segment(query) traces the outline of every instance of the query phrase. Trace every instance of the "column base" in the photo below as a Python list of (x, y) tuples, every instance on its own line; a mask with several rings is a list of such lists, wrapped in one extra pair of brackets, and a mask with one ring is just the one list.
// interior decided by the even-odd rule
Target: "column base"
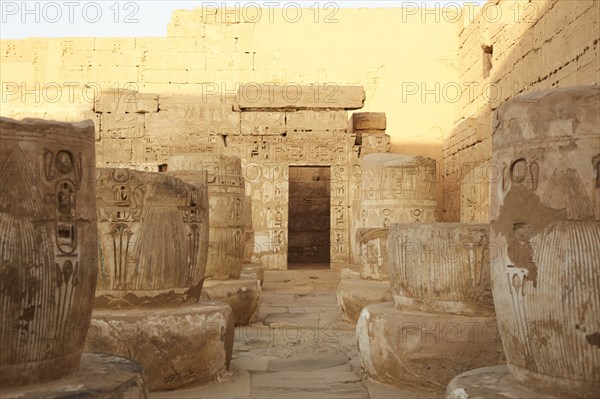
[(360, 315), (356, 329), (356, 333), (361, 360), (366, 374), (373, 380), (406, 389), (411, 388), (425, 389), (434, 392), (443, 392), (450, 380), (458, 374), (474, 368), (503, 363), (503, 350), (495, 318), (436, 314), (402, 311), (395, 308), (392, 302), (365, 306)]
[(143, 399), (147, 398), (148, 390), (142, 369), (138, 364), (130, 360), (115, 356), (99, 353), (84, 353), (81, 358), (79, 370), (63, 378), (45, 383), (0, 389), (0, 397), (4, 399), (78, 399), (82, 398), (97, 399), (129, 399), (138, 398)]
[(337, 302), (343, 319), (352, 323), (356, 323), (359, 317), (361, 310), (367, 305), (392, 301), (389, 281), (377, 281), (357, 279), (341, 279), (337, 288)]
[(252, 323), (257, 320), (261, 301), (261, 297), (262, 291), (260, 281), (256, 278), (239, 278), (241, 279), (223, 280), (205, 280), (202, 291), (201, 298), (205, 300), (224, 302), (230, 305), (233, 312), (234, 325), (238, 326)]
[(234, 331), (231, 307), (225, 303), (200, 301), (196, 304), (182, 307), (158, 309), (94, 310), (86, 341), (85, 350), (96, 352), (110, 353), (129, 358), (136, 361), (142, 366), (151, 391), (169, 390), (192, 384), (211, 382), (225, 373), (232, 355)]

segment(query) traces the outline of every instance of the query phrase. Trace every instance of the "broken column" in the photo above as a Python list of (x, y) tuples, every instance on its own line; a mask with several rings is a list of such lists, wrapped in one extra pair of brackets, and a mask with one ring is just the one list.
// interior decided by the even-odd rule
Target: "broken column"
[(403, 387), (413, 387), (440, 393), (457, 372), (470, 369), (474, 365), (496, 364), (501, 360), (502, 350), (493, 310), (489, 273), (489, 225), (481, 224), (439, 223), (407, 224), (392, 224), (389, 234), (388, 251), (388, 265), (393, 302), (369, 305), (363, 309), (357, 324), (357, 337), (362, 363), (368, 376), (377, 381)]
[(495, 112), (492, 163), (502, 169), (502, 177), (491, 182), (490, 214), (491, 220), (491, 240), (498, 248), (498, 256), (492, 257), (491, 272), (495, 308), (506, 357), (506, 365), (473, 370), (458, 376), (447, 386), (447, 397), (534, 397), (587, 398), (598, 397), (600, 382), (600, 301), (600, 202), (600, 87), (590, 86), (534, 92), (508, 101)]
[(115, 356), (82, 353), (86, 334), (91, 317), (97, 273), (96, 240), (96, 223), (94, 125), (89, 121), (71, 124), (31, 119), (20, 121), (0, 117), (0, 246), (1, 250), (0, 307), (0, 397), (7, 398), (67, 397), (145, 397), (147, 390), (142, 371), (137, 364)]
[(87, 337), (86, 348), (91, 351), (117, 354), (134, 359), (142, 365), (152, 391), (172, 389), (195, 383), (207, 382), (220, 377), (228, 366), (232, 351), (233, 339), (233, 322), (231, 308), (225, 303), (200, 301), (205, 272), (208, 236), (208, 205), (206, 185), (185, 183), (181, 180), (164, 174), (123, 169), (98, 169), (97, 185), (98, 243), (99, 269), (95, 303), (91, 324)]
[(175, 156), (169, 160), (169, 169), (171, 174), (191, 184), (206, 184), (208, 191), (208, 252), (206, 270), (206, 278), (202, 294), (204, 299), (228, 302), (232, 309), (236, 326), (251, 323), (257, 318), (260, 305), (261, 289), (259, 276), (241, 278), (245, 245), (244, 230), (245, 221), (244, 217), (245, 183), (241, 168), (241, 160), (237, 157), (204, 153), (202, 154), (185, 154)]
[(359, 219), (355, 234), (355, 258), (359, 261), (360, 279), (342, 279), (338, 287), (338, 304), (345, 319), (356, 323), (362, 308), (371, 303), (387, 302), (391, 300), (389, 282), (387, 276), (387, 232), (391, 223), (410, 222), (431, 222), (436, 220), (435, 181), (435, 161), (429, 158), (396, 154), (377, 153), (368, 155), (362, 159), (361, 199), (355, 214)]

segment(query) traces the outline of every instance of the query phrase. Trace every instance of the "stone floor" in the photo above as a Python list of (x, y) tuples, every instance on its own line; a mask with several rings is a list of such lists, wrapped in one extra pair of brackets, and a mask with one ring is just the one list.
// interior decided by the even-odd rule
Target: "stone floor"
[(229, 374), (223, 377), (221, 382), (169, 392), (151, 394), (150, 398), (158, 399), (241, 398), (391, 398), (432, 398), (431, 394), (425, 394), (398, 390), (392, 387), (367, 381), (364, 377), (355, 340), (355, 325), (341, 321), (336, 300), (336, 288), (340, 279), (340, 272), (320, 270), (297, 270), (281, 272), (266, 272), (261, 307), (257, 323), (236, 328), (233, 357)]

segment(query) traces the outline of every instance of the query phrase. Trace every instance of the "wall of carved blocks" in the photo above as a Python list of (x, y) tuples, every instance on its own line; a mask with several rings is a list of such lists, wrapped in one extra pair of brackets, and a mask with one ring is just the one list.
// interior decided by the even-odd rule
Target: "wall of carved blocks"
[[(351, 262), (350, 239), (352, 207), (358, 196), (357, 188), (360, 177), (360, 145), (356, 145), (356, 135), (348, 130), (349, 111), (343, 109), (261, 110), (237, 110), (234, 103), (203, 103), (200, 98), (188, 96), (144, 94), (121, 91), (102, 92), (95, 104), (94, 111), (99, 123), (96, 135), (97, 165), (104, 167), (126, 167), (139, 170), (158, 171), (159, 165), (166, 164), (173, 155), (189, 153), (215, 153), (241, 157), (247, 195), (252, 199), (252, 224), (255, 239), (254, 253), (267, 269), (287, 269), (289, 166), (330, 166), (330, 258), (333, 269)], [(380, 148), (372, 144), (368, 151), (389, 152), (389, 136), (383, 135), (384, 139), (379, 140)]]

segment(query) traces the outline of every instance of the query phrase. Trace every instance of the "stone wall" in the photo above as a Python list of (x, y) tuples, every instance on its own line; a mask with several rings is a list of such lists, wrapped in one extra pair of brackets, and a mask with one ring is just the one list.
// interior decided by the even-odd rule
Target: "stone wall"
[(490, 162), (491, 155), (492, 114), (504, 102), (517, 94), (532, 93), (543, 89), (581, 85), (600, 84), (600, 25), (598, 17), (598, 2), (594, 0), (562, 1), (552, 0), (519, 1), (509, 0), (494, 0), (487, 3), (472, 23), (465, 22), (459, 33), (459, 84), (463, 91), (460, 97), (457, 122), (445, 139), (443, 150), (445, 165), (443, 173), (444, 185), (443, 221), (460, 221), (460, 186), (468, 183), (465, 178), (483, 186), (500, 177), (500, 169), (494, 164), (472, 171), (480, 164)]
[[(354, 86), (340, 86), (335, 96), (319, 98), (308, 95), (291, 104), (286, 102), (285, 93), (277, 90), (265, 95), (269, 102), (203, 102), (197, 96), (169, 95), (110, 90), (101, 93), (90, 116), (98, 120), (96, 136), (96, 160), (99, 167), (122, 167), (147, 171), (194, 169), (191, 163), (176, 160), (176, 155), (205, 153), (239, 157), (242, 163), (242, 176), (245, 182), (245, 194), (251, 201), (252, 228), (254, 236), (254, 256), (268, 269), (286, 270), (289, 250), (295, 251), (304, 244), (292, 243), (294, 248), (288, 246), (288, 229), (303, 226), (289, 226), (289, 206), (297, 206), (296, 202), (290, 203), (290, 167), (328, 167), (329, 178), (320, 179), (321, 186), (310, 185), (302, 197), (309, 198), (316, 193), (322, 203), (322, 194), (329, 197), (321, 219), (328, 220), (318, 238), (329, 242), (329, 250), (318, 255), (318, 262), (330, 262), (332, 268), (337, 269), (350, 262), (350, 223), (355, 183), (358, 178), (360, 145), (348, 127), (349, 109), (360, 108), (365, 100), (364, 89)], [(310, 87), (301, 86), (302, 93), (310, 93)], [(388, 151), (389, 147), (383, 144), (377, 151)], [(315, 233), (306, 231), (305, 237)], [(335, 100), (329, 104), (325, 99)]]
[[(63, 119), (71, 113), (71, 119), (79, 119), (80, 112), (91, 110), (89, 100), (97, 88), (125, 88), (147, 93), (204, 95), (217, 101), (223, 93), (236, 93), (236, 84), (249, 82), (310, 85), (315, 83), (364, 86), (367, 94), (366, 111), (378, 111), (387, 113), (393, 148), (405, 154), (430, 156), (440, 162), (443, 134), (451, 128), (454, 118), (454, 105), (438, 102), (423, 103), (417, 95), (402, 99), (402, 82), (425, 82), (430, 86), (456, 81), (456, 59), (458, 44), (455, 22), (436, 11), (424, 20), (401, 9), (324, 9), (322, 4), (320, 10), (302, 9), (301, 18), (296, 19), (293, 10), (274, 9), (272, 19), (265, 8), (260, 18), (254, 18), (254, 10), (236, 13), (231, 10), (198, 9), (174, 11), (167, 37), (117, 38), (81, 38), (0, 40), (2, 95), (2, 115), (19, 118), (23, 115)], [(427, 115), (427, 118), (412, 118), (414, 114)]]

